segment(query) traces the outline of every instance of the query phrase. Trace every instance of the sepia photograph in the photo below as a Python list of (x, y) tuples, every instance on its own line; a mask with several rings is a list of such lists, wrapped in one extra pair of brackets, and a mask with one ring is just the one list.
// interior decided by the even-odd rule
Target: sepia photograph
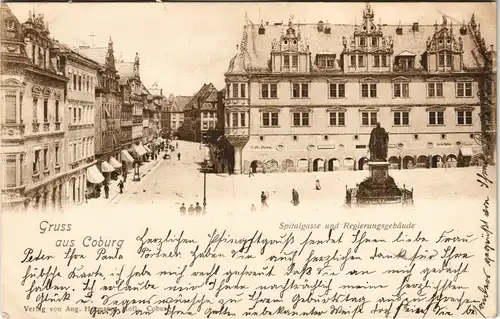
[(497, 26), (496, 3), (424, 2), (282, 3), (1, 3), (1, 128), (2, 318), (136, 318), (298, 317), (353, 318), (496, 317), (496, 296)]

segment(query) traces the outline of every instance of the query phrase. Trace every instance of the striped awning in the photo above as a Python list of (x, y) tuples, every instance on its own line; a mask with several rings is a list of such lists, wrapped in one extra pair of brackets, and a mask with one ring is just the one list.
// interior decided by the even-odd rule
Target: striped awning
[(142, 145), (137, 145), (135, 144), (132, 146), (135, 153), (140, 157), (146, 154), (147, 152)]
[(112, 164), (110, 165), (116, 169), (121, 168), (122, 166), (122, 164), (117, 160), (113, 157), (110, 157), (109, 163)]
[(123, 150), (121, 151), (122, 159), (127, 162), (132, 163), (134, 162), (134, 160), (131, 154), (126, 150)]
[(88, 167), (86, 177), (87, 177), (87, 181), (93, 184), (98, 184), (104, 181), (104, 177), (94, 164), (93, 166)]
[(104, 172), (113, 172), (115, 170), (107, 161), (103, 161), (101, 164), (101, 171)]

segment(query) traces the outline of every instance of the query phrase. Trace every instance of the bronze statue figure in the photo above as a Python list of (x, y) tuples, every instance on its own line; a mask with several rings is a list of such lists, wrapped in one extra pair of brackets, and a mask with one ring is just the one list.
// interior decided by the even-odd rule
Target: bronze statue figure
[(377, 123), (377, 125), (372, 131), (370, 136), (369, 147), (370, 157), (370, 161), (386, 161), (387, 159), (389, 138), (388, 134), (385, 129), (380, 126), (380, 123)]

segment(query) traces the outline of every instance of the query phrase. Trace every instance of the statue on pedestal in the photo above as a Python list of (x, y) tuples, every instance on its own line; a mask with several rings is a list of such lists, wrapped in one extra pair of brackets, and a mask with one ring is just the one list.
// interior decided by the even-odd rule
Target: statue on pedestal
[(370, 137), (369, 143), (370, 161), (386, 161), (387, 159), (389, 138), (388, 134), (385, 129), (380, 126), (380, 123), (377, 123), (377, 125), (372, 131)]

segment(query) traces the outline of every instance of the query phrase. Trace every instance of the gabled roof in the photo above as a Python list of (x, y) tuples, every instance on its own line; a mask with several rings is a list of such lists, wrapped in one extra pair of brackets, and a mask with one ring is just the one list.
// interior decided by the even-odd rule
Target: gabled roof
[(171, 103), (171, 112), (182, 112), (184, 111), (187, 104), (191, 101), (192, 97), (193, 96), (176, 96), (171, 98), (173, 98), (173, 99)]
[(108, 50), (108, 48), (106, 47), (97, 47), (93, 48), (87, 47), (80, 47), (75, 49), (76, 52), (98, 63), (103, 67), (106, 63), (106, 58)]
[[(260, 24), (245, 23), (242, 39), (238, 52), (229, 64), (228, 73), (241, 73), (242, 66), (247, 71), (268, 71), (273, 40), (280, 40), (282, 33), (286, 33), (287, 25), (267, 25), (263, 26), (265, 30), (264, 34), (259, 34)], [(349, 39), (354, 36), (355, 26), (346, 24), (324, 24), (330, 29), (329, 33), (319, 32), (317, 23), (301, 24), (292, 23), (292, 27), (300, 33), (302, 39), (306, 41), (313, 61), (316, 55), (325, 52), (331, 52), (339, 57), (344, 49), (343, 38)], [(381, 29), (384, 37), (392, 37), (394, 53), (408, 51), (418, 56), (422, 55), (426, 50), (426, 40), (432, 39), (436, 31), (436, 25), (418, 25), (418, 31), (413, 32), (413, 25), (382, 25)], [(465, 67), (478, 67), (473, 51), (476, 47), (472, 29), (470, 25), (447, 25), (453, 29), (453, 33), (456, 38), (462, 37), (463, 43), (463, 62)], [(483, 32), (482, 34), (487, 46), (496, 44), (496, 32)], [(467, 35), (461, 35), (459, 30), (463, 27), (467, 28)], [(398, 35), (396, 31), (400, 26), (403, 34)]]

